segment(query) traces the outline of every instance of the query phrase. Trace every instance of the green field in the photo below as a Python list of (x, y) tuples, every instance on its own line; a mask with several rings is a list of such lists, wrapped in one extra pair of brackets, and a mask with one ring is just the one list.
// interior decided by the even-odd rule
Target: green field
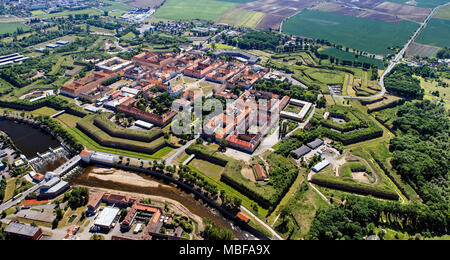
[(107, 4), (107, 6), (102, 7), (98, 8), (103, 11), (109, 11), (118, 10), (116, 11), (122, 10), (126, 10), (124, 11), (130, 10), (133, 8), (123, 3), (115, 1), (112, 1), (102, 0), (103, 3)]
[(249, 1), (243, 0), (231, 0), (227, 1), (211, 0), (168, 0), (154, 15), (155, 18), (164, 18), (174, 20), (190, 20), (195, 19), (215, 21), (217, 19), (231, 8), (235, 6), (240, 3), (244, 3)]
[(59, 17), (73, 15), (80, 15), (87, 14), (91, 15), (98, 14), (102, 14), (98, 9), (90, 8), (86, 9), (73, 11), (65, 11), (53, 13), (48, 14), (44, 12), (37, 12), (33, 14), (34, 17), (45, 18)]
[[(418, 4), (414, 5), (414, 6), (426, 8), (433, 8), (440, 5), (444, 4), (448, 2), (448, 0), (416, 0), (414, 1)], [(389, 2), (399, 3), (401, 4), (405, 4), (408, 2), (410, 2), (410, 0), (389, 0)]]
[(436, 11), (436, 12), (433, 17), (436, 18), (445, 19), (450, 20), (450, 5), (447, 6), (443, 7), (442, 7)]
[(366, 51), (378, 54), (385, 54), (392, 52), (386, 48), (392, 46), (403, 46), (419, 25), (409, 21), (404, 21), (396, 23), (392, 23), (361, 18), (312, 10), (306, 10), (290, 18), (284, 23), (283, 28), (284, 33), (297, 35), (326, 40), (352, 48)]
[(10, 23), (0, 23), (0, 34), (10, 33), (14, 33), (15, 32), (20, 28), (24, 30), (24, 31), (28, 31), (29, 29), (30, 28), (20, 22), (12, 22)]
[(423, 31), (419, 35), (416, 40), (418, 43), (431, 45), (441, 47), (446, 47), (450, 46), (450, 20), (441, 19), (437, 18), (432, 18), (429, 22)]
[(383, 69), (384, 67), (382, 60), (374, 59), (364, 56), (360, 56), (356, 57), (354, 53), (336, 49), (337, 48), (330, 48), (325, 50), (319, 51), (322, 54), (324, 54), (335, 57), (341, 60), (355, 61), (359, 62), (372, 64), (378, 66), (378, 68)]
[(219, 17), (217, 21), (219, 22), (242, 27), (255, 28), (265, 15), (264, 13), (251, 11), (246, 10), (237, 8), (233, 8), (225, 13), (220, 17)]

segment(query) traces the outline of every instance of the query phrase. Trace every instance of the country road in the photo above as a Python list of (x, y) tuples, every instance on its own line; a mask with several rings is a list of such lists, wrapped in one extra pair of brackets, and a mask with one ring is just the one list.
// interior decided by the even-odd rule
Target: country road
[(368, 100), (384, 96), (386, 92), (384, 81), (385, 76), (387, 76), (397, 64), (399, 64), (410, 44), (414, 42), (414, 41), (420, 33), (426, 26), (434, 14), (436, 10), (442, 7), (450, 4), (450, 3), (446, 3), (446, 4), (435, 7), (430, 13), (425, 20), (421, 23), (419, 27), (412, 36), (409, 40), (404, 46), (402, 50), (398, 53), (390, 63), (389, 65), (380, 78), (379, 83), (382, 89), (381, 92), (375, 95), (371, 96), (363, 97), (348, 96), (332, 95), (335, 97), (340, 97), (348, 99)]
[(25, 199), (26, 197), (37, 190), (45, 184), (46, 184), (46, 181), (41, 182), (41, 183), (34, 186), (23, 193), (22, 194), (20, 197), (15, 199), (13, 198), (6, 202), (0, 205), (0, 212), (4, 211), (14, 206), (15, 206)]

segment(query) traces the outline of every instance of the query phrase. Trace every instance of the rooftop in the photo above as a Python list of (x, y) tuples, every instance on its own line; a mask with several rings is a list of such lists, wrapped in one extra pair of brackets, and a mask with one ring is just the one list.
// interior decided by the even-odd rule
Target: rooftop
[(35, 236), (39, 231), (40, 233), (40, 228), (38, 227), (34, 227), (30, 225), (28, 225), (12, 222), (4, 229), (5, 232), (18, 235), (24, 236), (31, 237)]
[(106, 227), (110, 227), (114, 221), (119, 212), (119, 209), (115, 208), (107, 207), (103, 209), (103, 210), (99, 215), (96, 220), (94, 224), (97, 226)]

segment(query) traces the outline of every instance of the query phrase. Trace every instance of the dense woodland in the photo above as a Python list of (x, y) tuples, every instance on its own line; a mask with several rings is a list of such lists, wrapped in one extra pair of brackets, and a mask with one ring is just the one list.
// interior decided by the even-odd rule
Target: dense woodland
[(258, 31), (253, 31), (245, 34), (238, 38), (234, 39), (230, 42), (232, 46), (237, 46), (242, 49), (270, 50), (275, 51), (280, 44), (281, 38), (282, 38), (280, 34), (272, 32)]
[(450, 47), (447, 47), (442, 49), (437, 52), (436, 57), (440, 59), (450, 59)]
[[(424, 237), (438, 236), (448, 234), (450, 221), (449, 208), (449, 181), (450, 165), (448, 159), (450, 155), (450, 121), (444, 107), (428, 101), (422, 101), (411, 103), (407, 103), (399, 108), (394, 123), (394, 127), (398, 134), (391, 142), (390, 149), (393, 153), (391, 164), (401, 177), (415, 189), (425, 204), (412, 203), (408, 204), (400, 204), (396, 202), (383, 202), (369, 198), (364, 198), (352, 196), (346, 198), (345, 202), (341, 205), (321, 210), (317, 213), (310, 231), (311, 237), (319, 239), (362, 239), (367, 236), (376, 234), (376, 227), (380, 225), (402, 232), (406, 232), (419, 238)], [(383, 232), (378, 232), (378, 236), (383, 236)]]
[(314, 103), (316, 102), (318, 92), (315, 90), (306, 90), (300, 86), (291, 84), (293, 83), (271, 80), (261, 80), (254, 85), (254, 89), (261, 90), (271, 92), (283, 96), (287, 95), (288, 96), (295, 99), (299, 99)]
[(351, 240), (360, 240), (370, 235), (378, 235), (383, 237), (383, 232), (379, 231), (377, 233), (376, 228), (381, 224), (390, 228), (408, 232), (410, 234), (421, 234), (416, 237), (424, 236), (429, 237), (435, 235), (440, 235), (446, 233), (449, 227), (450, 220), (450, 216), (442, 211), (437, 211), (430, 207), (413, 203), (414, 204), (402, 204), (395, 202), (385, 202), (364, 197), (352, 196), (348, 196), (344, 204), (338, 206), (320, 210), (317, 213), (311, 227), (310, 234), (313, 238), (321, 240), (334, 240), (338, 239)]
[(424, 94), (424, 90), (420, 86), (420, 80), (413, 78), (414, 72), (413, 68), (403, 64), (400, 64), (393, 69), (392, 72), (385, 77), (385, 86), (388, 91), (405, 98), (412, 99), (422, 99)]
[(392, 162), (393, 166), (401, 175), (420, 195), (424, 202), (437, 203), (443, 203), (448, 205), (450, 197), (449, 183), (450, 163), (448, 159), (450, 156), (450, 121), (444, 107), (428, 101), (421, 101), (423, 102), (408, 103), (399, 108), (397, 115), (398, 118), (394, 121), (394, 127), (400, 130), (401, 134), (392, 139), (390, 148), (393, 152), (393, 157)]

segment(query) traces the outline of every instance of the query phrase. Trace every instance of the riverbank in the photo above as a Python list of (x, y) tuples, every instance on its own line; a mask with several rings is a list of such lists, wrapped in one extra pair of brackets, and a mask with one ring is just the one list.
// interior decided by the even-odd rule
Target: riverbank
[[(227, 219), (219, 212), (214, 208), (210, 207), (197, 196), (175, 185), (160, 178), (156, 178), (139, 172), (113, 168), (104, 168), (96, 166), (88, 166), (83, 174), (69, 181), (71, 186), (82, 186), (99, 189), (111, 190), (115, 192), (135, 193), (141, 196), (147, 196), (157, 198), (163, 198), (169, 201), (175, 201), (179, 203), (180, 210), (184, 208), (188, 209), (191, 213), (200, 217), (201, 219), (208, 218), (221, 227), (232, 230), (235, 236), (240, 240), (249, 239), (256, 239), (253, 235), (244, 231), (235, 225), (232, 219)], [(99, 172), (117, 172), (115, 176), (123, 175), (123, 173), (136, 180), (144, 180), (148, 183), (158, 183), (157, 187), (143, 187), (139, 184), (136, 186), (131, 183), (124, 183), (111, 181), (97, 177)]]
[[(126, 195), (130, 195), (134, 197), (137, 197), (145, 199), (150, 199), (153, 205), (158, 206), (164, 208), (167, 203), (171, 213), (178, 214), (186, 216), (194, 221), (197, 225), (197, 229), (198, 233), (204, 231), (205, 227), (203, 220), (203, 218), (191, 212), (189, 209), (179, 202), (175, 200), (166, 197), (150, 195), (132, 192), (127, 192), (125, 193), (110, 189), (102, 188), (95, 188), (83, 186), (89, 188), (91, 192), (103, 191), (107, 193), (119, 194)], [(202, 240), (201, 236), (195, 236), (195, 240)]]

